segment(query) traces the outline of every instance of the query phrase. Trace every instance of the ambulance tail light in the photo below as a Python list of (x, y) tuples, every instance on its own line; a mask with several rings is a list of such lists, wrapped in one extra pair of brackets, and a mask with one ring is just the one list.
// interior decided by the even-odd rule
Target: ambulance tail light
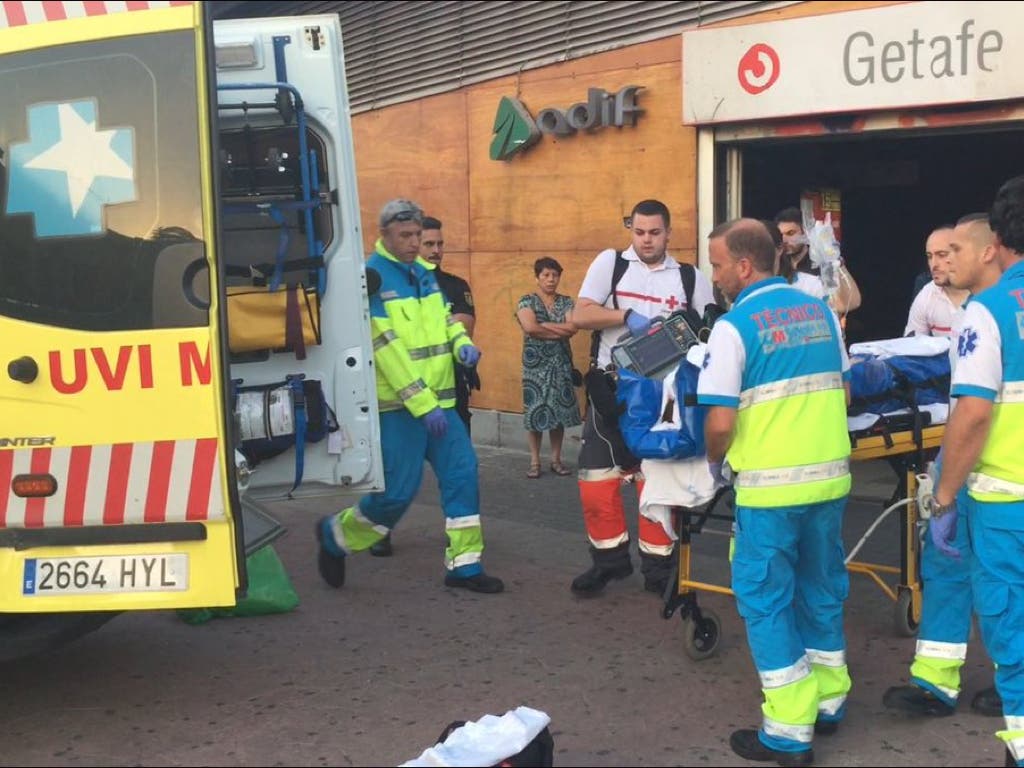
[(12, 491), (17, 497), (28, 498), (48, 497), (55, 494), (58, 486), (57, 481), (51, 474), (22, 474), (14, 477), (11, 484)]

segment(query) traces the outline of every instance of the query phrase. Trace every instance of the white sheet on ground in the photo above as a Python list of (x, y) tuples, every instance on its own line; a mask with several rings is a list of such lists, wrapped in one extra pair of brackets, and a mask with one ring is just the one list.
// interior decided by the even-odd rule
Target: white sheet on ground
[(470, 721), (450, 734), (445, 741), (427, 749), (418, 758), (405, 762), (402, 766), (428, 767), (433, 766), (485, 766), (498, 764), (505, 759), (519, 753), (550, 723), (550, 718), (545, 712), (521, 706), (501, 716), (485, 715), (477, 721)]

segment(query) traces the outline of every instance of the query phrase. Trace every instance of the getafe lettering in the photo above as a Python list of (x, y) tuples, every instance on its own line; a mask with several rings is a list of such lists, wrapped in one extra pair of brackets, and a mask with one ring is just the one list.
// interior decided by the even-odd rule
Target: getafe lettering
[(974, 18), (963, 21), (960, 32), (952, 36), (939, 35), (929, 38), (922, 37), (919, 29), (915, 28), (907, 41), (892, 40), (876, 42), (873, 36), (865, 31), (855, 32), (847, 38), (844, 48), (844, 75), (851, 85), (858, 86), (875, 84), (877, 76), (889, 83), (896, 83), (908, 76), (912, 79), (964, 77), (968, 75), (973, 64), (979, 71), (990, 72), (994, 70), (995, 57), (1003, 48), (1003, 35), (993, 28), (978, 35), (971, 31), (975, 24)]

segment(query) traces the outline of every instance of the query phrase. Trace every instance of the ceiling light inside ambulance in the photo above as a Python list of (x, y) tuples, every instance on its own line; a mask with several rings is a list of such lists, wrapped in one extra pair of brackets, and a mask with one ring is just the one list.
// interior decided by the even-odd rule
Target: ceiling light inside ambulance
[(57, 480), (50, 474), (22, 474), (14, 477), (11, 485), (13, 493), (17, 496), (22, 498), (47, 497), (54, 495), (57, 490)]
[(217, 44), (215, 50), (215, 61), (218, 69), (233, 69), (256, 68), (258, 64), (258, 57), (255, 42), (237, 42)]

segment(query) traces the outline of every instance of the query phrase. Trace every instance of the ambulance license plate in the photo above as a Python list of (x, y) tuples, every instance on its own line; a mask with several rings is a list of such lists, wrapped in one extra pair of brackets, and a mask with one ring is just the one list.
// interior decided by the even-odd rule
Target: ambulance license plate
[(112, 556), (69, 558), (34, 558), (24, 561), (23, 596), (46, 596), (76, 594), (185, 591), (188, 587), (188, 553)]

